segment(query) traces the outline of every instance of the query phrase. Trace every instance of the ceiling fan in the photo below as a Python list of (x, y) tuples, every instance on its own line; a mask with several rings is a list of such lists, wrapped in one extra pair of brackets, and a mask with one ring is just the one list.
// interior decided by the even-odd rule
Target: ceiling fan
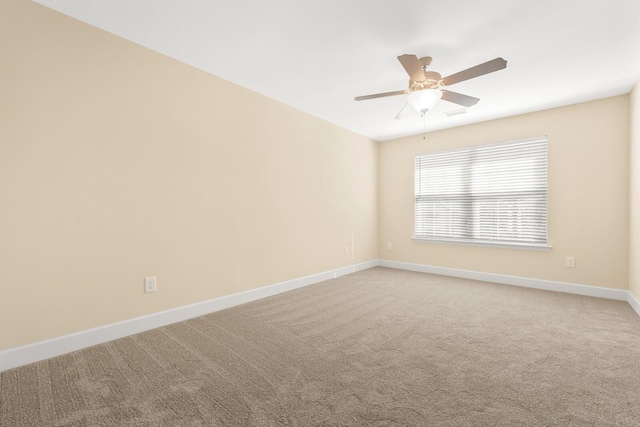
[(409, 89), (355, 97), (354, 101), (359, 101), (396, 95), (409, 94), (406, 104), (396, 117), (398, 119), (409, 116), (415, 109), (423, 115), (434, 106), (437, 101), (441, 99), (467, 107), (475, 105), (480, 99), (441, 88), (506, 68), (507, 61), (500, 57), (442, 78), (438, 72), (427, 70), (432, 61), (432, 57), (425, 57), (418, 59), (415, 54), (405, 54), (397, 57), (399, 61), (410, 77), (409, 84)]

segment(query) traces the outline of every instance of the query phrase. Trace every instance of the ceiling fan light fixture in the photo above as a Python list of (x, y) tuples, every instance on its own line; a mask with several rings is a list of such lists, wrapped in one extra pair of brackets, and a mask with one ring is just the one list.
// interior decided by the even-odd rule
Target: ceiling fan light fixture
[(419, 112), (423, 114), (433, 108), (438, 100), (442, 97), (442, 91), (435, 89), (426, 89), (417, 91), (410, 94), (407, 99), (408, 103)]

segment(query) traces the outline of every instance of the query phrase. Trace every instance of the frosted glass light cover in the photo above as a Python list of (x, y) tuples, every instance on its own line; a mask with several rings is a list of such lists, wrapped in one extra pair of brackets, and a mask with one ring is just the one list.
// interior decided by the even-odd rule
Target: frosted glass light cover
[(419, 112), (424, 113), (433, 108), (436, 103), (442, 96), (442, 92), (437, 89), (426, 89), (418, 91), (411, 93), (408, 97), (407, 102), (415, 108)]

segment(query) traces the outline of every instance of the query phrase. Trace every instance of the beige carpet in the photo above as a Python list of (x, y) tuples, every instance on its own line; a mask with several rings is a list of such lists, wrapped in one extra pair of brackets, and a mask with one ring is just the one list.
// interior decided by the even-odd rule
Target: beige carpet
[(177, 426), (315, 426), (640, 426), (640, 319), (627, 303), (381, 268), (375, 268), (291, 292), (5, 372), (0, 375), (0, 426), (113, 426), (136, 425)]

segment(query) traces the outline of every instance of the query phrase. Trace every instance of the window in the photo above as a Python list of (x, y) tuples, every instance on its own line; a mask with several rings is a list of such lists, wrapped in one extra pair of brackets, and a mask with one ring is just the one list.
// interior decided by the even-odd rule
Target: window
[(415, 240), (421, 240), (473, 244), (483, 244), (536, 249), (548, 249), (547, 242), (547, 137), (540, 137), (503, 143), (478, 146), (415, 156)]

